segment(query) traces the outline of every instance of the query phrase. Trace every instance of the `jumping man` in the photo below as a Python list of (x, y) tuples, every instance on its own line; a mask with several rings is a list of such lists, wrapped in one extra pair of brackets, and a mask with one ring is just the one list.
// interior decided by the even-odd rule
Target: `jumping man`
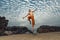
[(24, 18), (23, 16), (23, 20), (26, 16), (27, 17), (29, 22), (30, 22), (30, 25), (32, 22), (32, 31), (34, 31), (34, 27), (35, 23), (34, 14), (33, 13), (37, 10), (32, 11), (30, 8), (28, 13)]

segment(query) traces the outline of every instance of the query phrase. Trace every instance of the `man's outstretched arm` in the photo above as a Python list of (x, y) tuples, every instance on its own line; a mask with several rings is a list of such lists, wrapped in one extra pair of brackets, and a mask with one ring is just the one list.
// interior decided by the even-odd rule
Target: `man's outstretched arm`
[(23, 19), (29, 15), (27, 13), (27, 15), (23, 17)]
[(37, 8), (33, 11), (34, 13), (37, 9)]

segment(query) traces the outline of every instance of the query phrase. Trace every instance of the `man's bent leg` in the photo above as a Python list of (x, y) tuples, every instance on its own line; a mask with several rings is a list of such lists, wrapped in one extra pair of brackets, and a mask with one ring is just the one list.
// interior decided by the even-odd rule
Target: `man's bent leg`
[(29, 16), (28, 15), (28, 20), (30, 23), (31, 25), (31, 19), (30, 21), (31, 17)]

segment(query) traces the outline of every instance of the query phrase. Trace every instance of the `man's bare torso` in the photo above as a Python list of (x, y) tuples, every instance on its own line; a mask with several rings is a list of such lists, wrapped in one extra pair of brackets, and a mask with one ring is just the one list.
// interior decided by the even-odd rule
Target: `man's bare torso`
[(31, 16), (34, 16), (33, 11), (32, 11), (28, 13), (30, 17)]

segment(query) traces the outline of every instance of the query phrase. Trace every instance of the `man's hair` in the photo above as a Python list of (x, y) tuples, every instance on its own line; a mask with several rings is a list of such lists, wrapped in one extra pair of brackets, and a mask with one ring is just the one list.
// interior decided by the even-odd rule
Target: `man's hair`
[(31, 10), (32, 9), (29, 9), (29, 13)]

